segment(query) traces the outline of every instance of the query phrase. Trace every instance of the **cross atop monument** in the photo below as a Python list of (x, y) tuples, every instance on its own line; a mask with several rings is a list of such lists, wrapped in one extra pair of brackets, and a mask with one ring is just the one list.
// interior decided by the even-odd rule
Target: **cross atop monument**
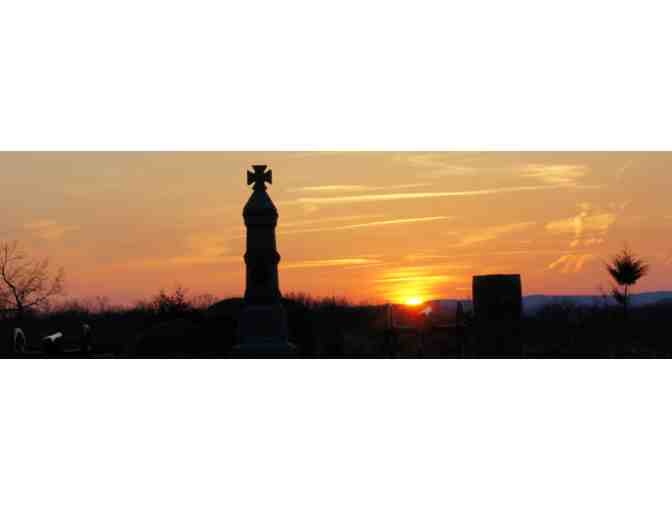
[(248, 170), (247, 175), (247, 185), (254, 184), (253, 189), (262, 191), (266, 190), (265, 182), (272, 183), (272, 170), (266, 170), (268, 165), (252, 165), (254, 172)]

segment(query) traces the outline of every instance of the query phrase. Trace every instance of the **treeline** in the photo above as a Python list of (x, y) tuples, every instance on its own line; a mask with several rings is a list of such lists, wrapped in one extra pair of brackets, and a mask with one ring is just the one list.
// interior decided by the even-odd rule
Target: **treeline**
[[(301, 357), (670, 357), (672, 353), (669, 331), (672, 302), (634, 308), (625, 316), (620, 306), (578, 306), (570, 303), (550, 304), (534, 316), (507, 323), (482, 324), (472, 315), (467, 314), (464, 327), (452, 330), (420, 328), (416, 331), (395, 331), (387, 329), (386, 307), (353, 303), (341, 298), (316, 298), (306, 294), (289, 294), (282, 300), (287, 312), (291, 341), (295, 343)], [(181, 287), (169, 292), (161, 291), (151, 298), (128, 307), (113, 307), (105, 297), (82, 301), (69, 301), (45, 311), (24, 316), (20, 324), (14, 319), (1, 320), (5, 355), (11, 355), (11, 330), (20, 325), (28, 337), (34, 339), (62, 331), (66, 343), (76, 344), (83, 323), (89, 324), (92, 330), (92, 349), (87, 355), (99, 356), (178, 357), (228, 357), (237, 341), (238, 318), (244, 304), (242, 298), (217, 299), (213, 296), (192, 296)]]
[[(13, 354), (12, 333), (15, 328), (20, 328), (28, 338), (35, 341), (57, 332), (64, 334), (64, 345), (77, 345), (84, 323), (92, 329), (91, 355), (114, 356), (228, 356), (238, 340), (237, 330), (238, 318), (243, 306), (243, 298), (220, 299), (209, 294), (192, 296), (185, 288), (179, 286), (171, 291), (162, 290), (149, 299), (139, 301), (131, 306), (114, 306), (104, 297), (82, 300), (68, 300), (41, 310), (33, 310), (18, 317), (14, 314), (0, 317), (0, 334), (3, 340), (2, 354)], [(303, 356), (344, 355), (343, 340), (344, 331), (363, 330), (369, 326), (372, 317), (379, 315), (376, 308), (364, 304), (356, 305), (343, 298), (316, 298), (304, 293), (287, 294), (282, 300), (287, 313), (291, 338)]]

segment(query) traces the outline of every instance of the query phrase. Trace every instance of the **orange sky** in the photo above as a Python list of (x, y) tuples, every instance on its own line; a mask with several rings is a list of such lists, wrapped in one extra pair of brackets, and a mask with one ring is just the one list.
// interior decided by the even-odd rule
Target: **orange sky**
[(210, 293), (221, 297), (242, 295), (244, 288), (242, 208), (251, 191), (245, 184), (245, 171), (254, 163), (268, 164), (274, 171), (274, 184), (268, 189), (280, 213), (278, 240), (281, 291), (345, 296), (355, 301), (399, 301), (411, 298), (470, 297), (472, 274), (521, 272), (524, 293), (593, 294), (610, 285), (602, 263), (626, 244), (652, 264), (651, 272), (634, 291), (672, 289), (672, 244), (669, 233), (672, 222), (672, 153), (547, 153), (273, 152), (167, 153), (39, 152), (35, 153), (0, 153), (4, 209), (0, 224), (0, 239), (19, 240), (32, 255), (49, 256), (54, 265), (65, 267), (68, 297), (108, 296), (114, 303), (126, 304), (181, 284), (193, 294)]

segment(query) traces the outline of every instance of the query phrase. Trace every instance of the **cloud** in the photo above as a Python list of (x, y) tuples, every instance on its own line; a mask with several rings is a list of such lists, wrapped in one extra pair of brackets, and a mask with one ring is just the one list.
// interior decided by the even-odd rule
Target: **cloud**
[(243, 264), (243, 258), (242, 254), (233, 253), (229, 243), (231, 239), (212, 234), (195, 234), (190, 236), (186, 240), (186, 246), (181, 250), (183, 254), (171, 256), (144, 258), (128, 262), (128, 265), (153, 268), (158, 267), (177, 266), (216, 265), (235, 264)]
[(408, 276), (390, 277), (386, 277), (379, 279), (373, 281), (379, 283), (393, 283), (406, 282), (423, 283), (455, 281), (456, 278), (452, 276), (442, 275), (420, 275), (416, 276)]
[(421, 170), (428, 170), (423, 175), (429, 178), (438, 178), (448, 176), (456, 176), (469, 175), (473, 174), (477, 169), (465, 163), (478, 159), (473, 157), (467, 158), (461, 158), (457, 160), (452, 156), (448, 156), (450, 159), (441, 154), (410, 154), (408, 155), (397, 155), (396, 159), (402, 161), (410, 166), (414, 167)]
[(228, 264), (242, 264), (244, 263), (242, 255), (234, 256), (210, 255), (188, 255), (184, 256), (173, 257), (165, 259), (165, 264), (170, 265), (195, 265)]
[(324, 218), (309, 220), (305, 220), (285, 222), (283, 220), (280, 225), (282, 227), (292, 227), (316, 224), (337, 222), (344, 221), (352, 221), (365, 219), (380, 218), (384, 217), (384, 214), (371, 214), (367, 215), (358, 215), (340, 216), (328, 218)]
[(284, 235), (290, 234), (305, 233), (331, 231), (337, 231), (358, 229), (365, 228), (386, 226), (393, 225), (425, 222), (429, 222), (452, 219), (451, 217), (445, 216), (436, 216), (432, 217), (402, 218), (397, 219), (362, 223), (332, 227), (321, 227), (305, 229), (285, 231), (281, 229), (278, 232)]
[(358, 266), (378, 264), (382, 262), (380, 260), (367, 258), (343, 258), (339, 259), (330, 259), (312, 260), (292, 262), (281, 265), (282, 269), (294, 269), (313, 268), (336, 267)]
[(632, 167), (633, 161), (628, 159), (622, 167), (618, 169), (616, 173), (617, 179), (617, 180), (621, 181), (623, 180), (625, 176), (627, 171)]
[(493, 240), (503, 235), (513, 233), (524, 231), (536, 225), (536, 222), (521, 222), (516, 223), (482, 228), (468, 234), (459, 241), (459, 246), (466, 246), (477, 243)]
[(308, 215), (316, 213), (319, 209), (318, 205), (312, 204), (302, 204), (302, 206), (304, 213)]
[(587, 238), (585, 239), (575, 239), (570, 243), (570, 247), (574, 248), (582, 246), (584, 247), (588, 247), (597, 245), (605, 243), (605, 238)]
[(567, 254), (560, 257), (550, 264), (548, 265), (547, 269), (552, 270), (558, 269), (562, 273), (566, 274), (571, 273), (576, 273), (580, 272), (586, 263), (596, 257), (592, 254)]
[(410, 261), (434, 260), (437, 260), (449, 258), (453, 258), (455, 255), (444, 255), (434, 254), (421, 253), (417, 254), (413, 254), (404, 256), (404, 259)]
[(288, 189), (287, 191), (294, 192), (316, 192), (320, 193), (347, 192), (362, 192), (376, 190), (389, 190), (427, 187), (433, 185), (430, 183), (412, 183), (410, 184), (405, 184), (385, 186), (346, 185), (332, 185), (312, 186), (308, 186)]
[(313, 192), (350, 192), (365, 191), (371, 188), (366, 186), (356, 185), (327, 185), (323, 186), (310, 186), (294, 188), (290, 188), (286, 191), (295, 192), (300, 192), (304, 191)]
[(469, 264), (429, 264), (431, 265), (417, 266), (412, 266), (400, 267), (388, 271), (383, 278), (383, 280), (402, 280), (404, 281), (425, 276), (434, 276), (438, 272), (448, 272), (453, 273), (457, 271), (469, 269), (472, 266)]
[(573, 239), (570, 243), (570, 247), (587, 246), (591, 246), (603, 243), (610, 226), (614, 224), (616, 220), (616, 214), (612, 212), (607, 212), (597, 209), (589, 203), (583, 203), (578, 205), (579, 209), (577, 215), (567, 218), (550, 222), (546, 224), (546, 230), (555, 234), (569, 234), (573, 235)]
[(582, 178), (589, 174), (589, 168), (584, 165), (574, 165), (558, 164), (552, 165), (545, 164), (543, 165), (528, 165), (523, 168), (521, 172), (522, 176), (525, 177), (537, 179), (549, 185), (574, 185)]
[(225, 256), (217, 255), (204, 255), (192, 254), (172, 257), (158, 258), (146, 258), (124, 262), (124, 267), (161, 268), (179, 266), (219, 265), (244, 265), (243, 255), (236, 255)]
[(66, 233), (80, 230), (79, 226), (64, 225), (52, 220), (39, 220), (25, 225), (25, 228), (38, 238), (46, 240), (57, 240), (62, 238)]
[(332, 197), (305, 197), (296, 199), (295, 203), (306, 204), (314, 204), (318, 205), (325, 204), (350, 203), (385, 201), (450, 197), (465, 197), (491, 195), (503, 193), (549, 190), (553, 189), (566, 188), (567, 184), (557, 184), (553, 185), (524, 186), (474, 190), (443, 192), (426, 192), (404, 193), (374, 194), (353, 195)]
[(207, 234), (196, 234), (192, 235), (187, 238), (187, 250), (190, 254), (207, 257), (210, 257), (214, 259), (223, 257), (228, 255), (232, 255), (229, 239), (219, 235), (205, 233)]

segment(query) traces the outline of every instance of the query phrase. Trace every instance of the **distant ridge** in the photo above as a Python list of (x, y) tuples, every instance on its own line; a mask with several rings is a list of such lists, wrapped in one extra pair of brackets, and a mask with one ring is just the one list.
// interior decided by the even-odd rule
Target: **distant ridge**
[[(523, 296), (523, 312), (528, 315), (534, 315), (545, 306), (553, 304), (571, 304), (577, 306), (603, 306), (605, 303), (605, 298), (601, 295), (554, 295), (535, 294)], [(631, 305), (637, 307), (655, 304), (664, 301), (668, 301), (672, 302), (672, 291), (657, 291), (653, 292), (647, 292), (631, 295)], [(442, 299), (434, 301), (447, 304), (459, 301), (463, 303), (466, 309), (471, 309), (472, 304), (471, 300)], [(615, 305), (618, 303), (610, 295), (606, 297), (606, 305)]]

